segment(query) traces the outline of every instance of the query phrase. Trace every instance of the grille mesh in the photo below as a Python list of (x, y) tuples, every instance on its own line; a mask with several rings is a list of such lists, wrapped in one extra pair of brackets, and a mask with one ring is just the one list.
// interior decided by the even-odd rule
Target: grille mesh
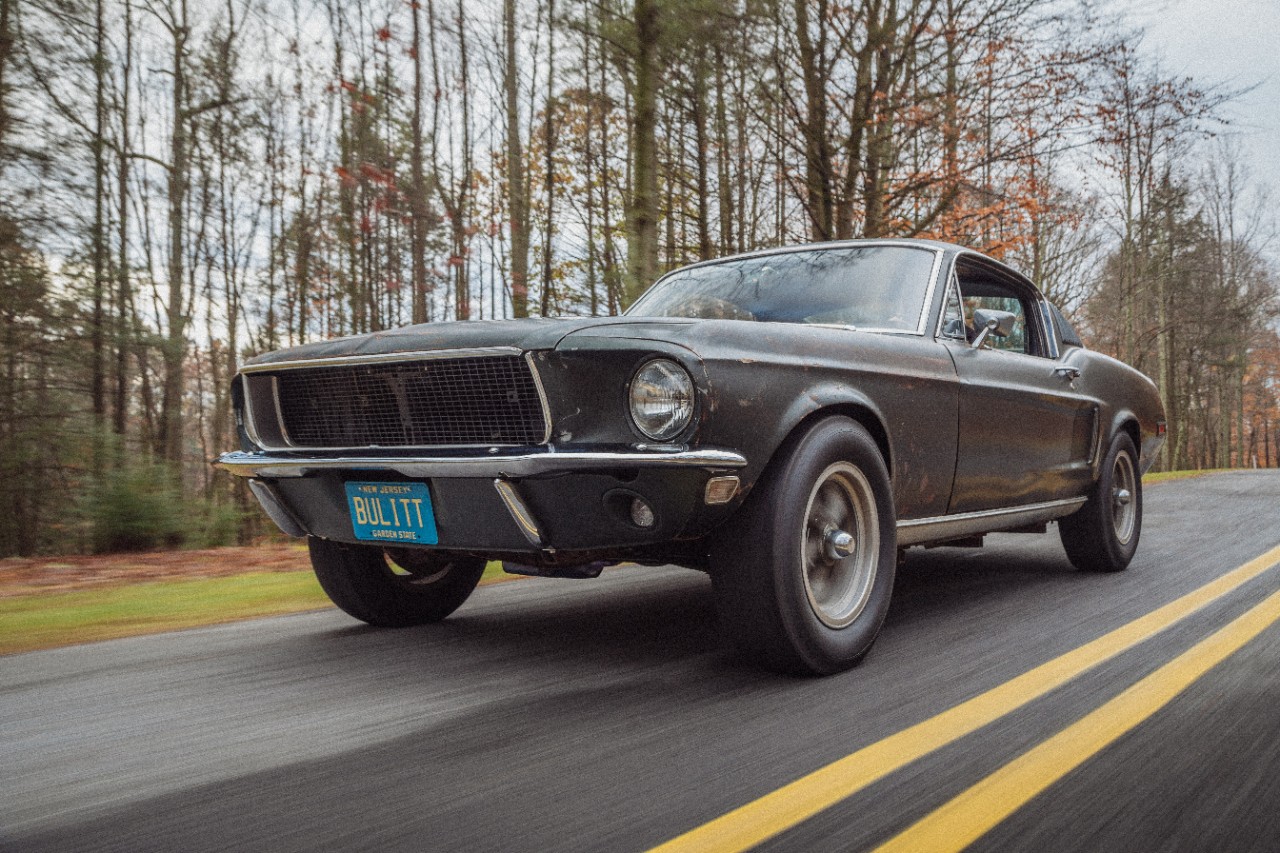
[(281, 416), (291, 444), (304, 447), (329, 447), (475, 445), (492, 444), (525, 445), (543, 443), (547, 431), (541, 403), (530, 368), (522, 357), (513, 355), (429, 360), (383, 364), (285, 370), (277, 375)]

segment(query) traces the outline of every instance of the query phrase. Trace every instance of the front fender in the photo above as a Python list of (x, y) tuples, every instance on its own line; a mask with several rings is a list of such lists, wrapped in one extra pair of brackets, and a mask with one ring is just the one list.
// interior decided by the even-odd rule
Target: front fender
[[(773, 359), (707, 359), (706, 364), (712, 392), (704, 439), (709, 445), (740, 450), (750, 462), (742, 473), (744, 491), (762, 475), (784, 440), (806, 421), (825, 414), (850, 416), (864, 425), (879, 445), (892, 478), (897, 516), (905, 519), (945, 514), (955, 472), (957, 383), (951, 362), (933, 358), (925, 345), (909, 341), (924, 353), (915, 363), (905, 358), (895, 364), (875, 364), (872, 359), (815, 358), (803, 364), (775, 355)], [(903, 362), (918, 370), (903, 369)]]
[(859, 389), (833, 383), (823, 383), (814, 387), (792, 401), (781, 417), (778, 425), (777, 440), (778, 445), (805, 421), (818, 413), (843, 414), (853, 418), (866, 427), (876, 441), (892, 479), (894, 468), (894, 455), (885, 416), (878, 405)]

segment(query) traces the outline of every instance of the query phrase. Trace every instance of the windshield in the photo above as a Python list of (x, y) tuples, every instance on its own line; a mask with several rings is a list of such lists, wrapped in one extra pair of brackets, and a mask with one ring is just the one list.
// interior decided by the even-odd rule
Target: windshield
[(857, 328), (917, 332), (923, 328), (925, 302), (936, 255), (932, 249), (883, 245), (827, 248), (780, 253), (701, 265), (673, 272), (654, 285), (626, 313), (633, 316), (687, 317), (853, 326)]

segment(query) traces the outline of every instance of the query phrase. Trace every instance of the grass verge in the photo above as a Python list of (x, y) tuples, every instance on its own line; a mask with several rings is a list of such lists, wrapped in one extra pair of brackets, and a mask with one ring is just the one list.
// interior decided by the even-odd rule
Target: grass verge
[(1184, 470), (1161, 472), (1149, 472), (1141, 477), (1144, 485), (1194, 478), (1233, 469), (1202, 469), (1200, 470)]
[[(0, 654), (9, 654), (311, 610), (331, 606), (311, 571), (284, 572), (248, 573), (226, 577), (156, 581), (69, 592), (43, 593), (0, 599)], [(481, 583), (507, 578), (497, 563), (489, 563)]]

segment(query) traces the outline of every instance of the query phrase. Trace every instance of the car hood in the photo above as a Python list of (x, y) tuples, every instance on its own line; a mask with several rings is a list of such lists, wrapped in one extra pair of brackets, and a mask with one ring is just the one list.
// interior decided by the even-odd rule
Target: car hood
[(611, 337), (645, 339), (664, 339), (699, 320), (679, 318), (605, 318), (576, 318), (446, 322), (419, 324), (383, 331), (316, 342), (263, 354), (249, 360), (245, 365), (258, 365), (301, 360), (444, 350), (477, 349), (506, 346), (527, 350), (552, 350), (569, 336)]

